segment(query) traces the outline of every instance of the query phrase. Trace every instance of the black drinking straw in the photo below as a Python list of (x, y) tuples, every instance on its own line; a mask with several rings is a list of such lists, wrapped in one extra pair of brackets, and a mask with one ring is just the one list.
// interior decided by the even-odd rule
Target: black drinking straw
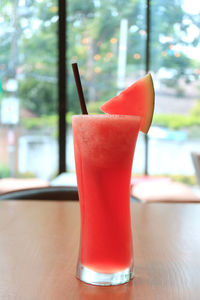
[(77, 63), (72, 63), (72, 67), (75, 80), (76, 84), (77, 91), (78, 95), (81, 108), (82, 114), (88, 114), (87, 110), (84, 96), (81, 83), (78, 67)]

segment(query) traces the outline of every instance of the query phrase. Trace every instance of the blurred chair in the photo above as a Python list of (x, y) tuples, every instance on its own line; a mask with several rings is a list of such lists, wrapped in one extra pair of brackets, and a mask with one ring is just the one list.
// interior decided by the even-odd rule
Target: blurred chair
[(159, 202), (166, 203), (200, 203), (200, 198), (194, 191), (191, 187), (183, 183), (173, 181), (168, 178), (159, 178), (149, 176), (149, 177), (140, 178), (140, 179), (135, 178), (132, 182), (131, 189), (131, 195), (139, 199), (144, 203), (155, 203)]
[(1, 194), (0, 195), (0, 200), (53, 200), (61, 201), (72, 200), (79, 200), (78, 191), (77, 187), (67, 186), (48, 186), (50, 187), (46, 187), (30, 188), (17, 190)]
[[(77, 187), (71, 186), (50, 186), (48, 187), (29, 188), (12, 191), (6, 193), (0, 194), (0, 201), (3, 200), (37, 200), (62, 201), (73, 200), (78, 201), (79, 199), (78, 191)], [(131, 202), (140, 202), (140, 200), (138, 197), (131, 195), (130, 198)]]
[(134, 196), (131, 194), (130, 197), (131, 202), (133, 202), (140, 203), (141, 201), (138, 197)]
[(200, 186), (200, 153), (198, 153), (192, 152), (191, 155), (192, 160), (195, 172), (195, 173), (197, 180), (197, 181)]
[[(49, 186), (49, 182), (47, 180), (43, 180), (38, 178), (0, 178), (0, 194), (2, 194), (18, 190), (24, 189), (39, 188), (43, 187), (47, 187)], [(70, 184), (67, 185), (71, 186)]]

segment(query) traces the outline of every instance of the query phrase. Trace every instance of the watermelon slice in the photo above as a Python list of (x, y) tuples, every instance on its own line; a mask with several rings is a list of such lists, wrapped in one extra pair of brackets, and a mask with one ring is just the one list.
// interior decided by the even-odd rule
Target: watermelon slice
[(152, 121), (154, 109), (154, 100), (155, 96), (153, 83), (152, 79), (151, 74), (147, 74), (147, 75), (140, 79), (136, 82), (123, 91), (118, 95), (104, 103), (100, 108), (103, 112), (111, 114), (130, 115), (134, 115), (142, 117), (141, 123), (140, 130), (146, 134), (148, 131)]

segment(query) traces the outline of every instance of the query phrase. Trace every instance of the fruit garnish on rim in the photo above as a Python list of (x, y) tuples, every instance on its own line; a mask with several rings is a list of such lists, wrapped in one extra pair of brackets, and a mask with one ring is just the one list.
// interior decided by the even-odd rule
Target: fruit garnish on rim
[(132, 115), (139, 116), (142, 118), (141, 122), (140, 129), (143, 133), (147, 134), (149, 129), (152, 122), (153, 115), (154, 109), (154, 99), (155, 97), (153, 81), (150, 73), (145, 76), (137, 81), (119, 94), (119, 95), (114, 97), (103, 104), (100, 108), (103, 112), (110, 114), (128, 115)]

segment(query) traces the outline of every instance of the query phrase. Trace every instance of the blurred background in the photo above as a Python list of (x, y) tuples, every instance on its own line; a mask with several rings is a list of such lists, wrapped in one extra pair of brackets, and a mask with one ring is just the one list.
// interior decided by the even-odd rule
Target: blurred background
[[(67, 71), (65, 80), (67, 109), (66, 116), (66, 158), (65, 171), (75, 173), (72, 138), (71, 119), (72, 114), (80, 114), (80, 109), (71, 68), (71, 62), (78, 62), (82, 82), (89, 113), (100, 113), (99, 106), (141, 77), (148, 71), (152, 72), (156, 93), (156, 103), (154, 119), (147, 140), (141, 133), (136, 149), (133, 170), (136, 175), (164, 176), (193, 185), (197, 183), (193, 164), (191, 158), (191, 152), (200, 152), (200, 47), (200, 2), (195, 0), (156, 0), (152, 1), (136, 0), (72, 0), (67, 2), (66, 17), (66, 61)], [(1, 0), (0, 35), (0, 178), (36, 178), (50, 181), (59, 174), (58, 120), (58, 0)]]

